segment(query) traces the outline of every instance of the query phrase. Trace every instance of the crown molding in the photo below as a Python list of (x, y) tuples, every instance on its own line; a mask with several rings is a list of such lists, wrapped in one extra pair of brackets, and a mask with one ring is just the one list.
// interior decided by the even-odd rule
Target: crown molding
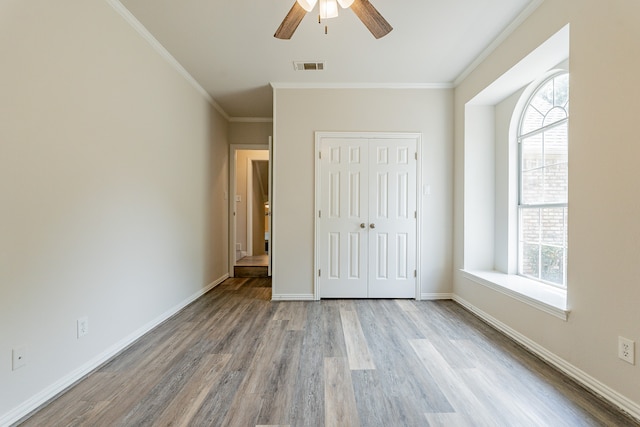
[(213, 108), (221, 114), (228, 122), (232, 119), (211, 96), (196, 80), (145, 27), (119, 0), (105, 0), (144, 40), (148, 42), (151, 47), (189, 83), (211, 104)]
[(462, 72), (453, 82), (453, 87), (457, 87), (494, 51), (542, 4), (544, 0), (532, 0), (522, 12), (496, 37)]
[(271, 86), (275, 89), (451, 89), (454, 87), (453, 83), (321, 83), (317, 82), (313, 83), (298, 83), (276, 82), (270, 82)]

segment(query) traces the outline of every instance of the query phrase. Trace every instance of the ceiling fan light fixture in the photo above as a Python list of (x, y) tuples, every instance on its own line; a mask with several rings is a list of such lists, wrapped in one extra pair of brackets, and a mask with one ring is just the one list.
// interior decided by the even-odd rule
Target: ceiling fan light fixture
[[(367, 28), (376, 39), (386, 36), (393, 28), (387, 21), (368, 0), (320, 0), (319, 3), (319, 24), (324, 19), (333, 18), (338, 16), (338, 1), (342, 8), (350, 8), (358, 18)], [(318, 0), (295, 0), (291, 9), (287, 14), (275, 33), (273, 37), (283, 40), (289, 40), (307, 13), (313, 9)], [(325, 34), (327, 34), (327, 25), (325, 25)]]
[(338, 8), (336, 0), (320, 0), (319, 6), (320, 12), (320, 18), (325, 19), (334, 18), (338, 16)]
[(312, 11), (315, 6), (317, 2), (317, 0), (296, 0), (299, 5), (308, 12)]

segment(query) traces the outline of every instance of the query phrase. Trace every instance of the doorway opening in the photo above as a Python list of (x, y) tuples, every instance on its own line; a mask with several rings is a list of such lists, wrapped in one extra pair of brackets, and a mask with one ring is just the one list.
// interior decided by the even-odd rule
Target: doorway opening
[(271, 182), (270, 154), (269, 145), (231, 145), (231, 162), (230, 245), (230, 277), (270, 277), (271, 218), (270, 214)]

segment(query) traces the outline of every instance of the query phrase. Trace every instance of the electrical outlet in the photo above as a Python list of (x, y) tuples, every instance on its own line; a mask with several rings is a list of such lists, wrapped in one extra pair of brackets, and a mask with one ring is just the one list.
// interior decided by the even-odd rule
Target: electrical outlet
[(77, 337), (78, 339), (88, 334), (89, 330), (88, 327), (88, 318), (86, 317), (82, 317), (77, 320)]
[(26, 346), (20, 346), (12, 349), (12, 370), (16, 370), (26, 365)]
[(619, 336), (618, 343), (618, 354), (619, 358), (635, 366), (635, 342), (626, 338)]

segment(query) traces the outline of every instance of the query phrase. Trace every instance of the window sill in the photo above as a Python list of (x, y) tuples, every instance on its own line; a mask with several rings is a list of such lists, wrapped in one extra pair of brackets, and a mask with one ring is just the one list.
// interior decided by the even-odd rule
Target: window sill
[(464, 277), (477, 283), (504, 294), (531, 306), (561, 319), (567, 321), (569, 313), (567, 306), (567, 299), (566, 290), (556, 288), (552, 286), (530, 279), (521, 276), (502, 273), (495, 271), (461, 270)]

